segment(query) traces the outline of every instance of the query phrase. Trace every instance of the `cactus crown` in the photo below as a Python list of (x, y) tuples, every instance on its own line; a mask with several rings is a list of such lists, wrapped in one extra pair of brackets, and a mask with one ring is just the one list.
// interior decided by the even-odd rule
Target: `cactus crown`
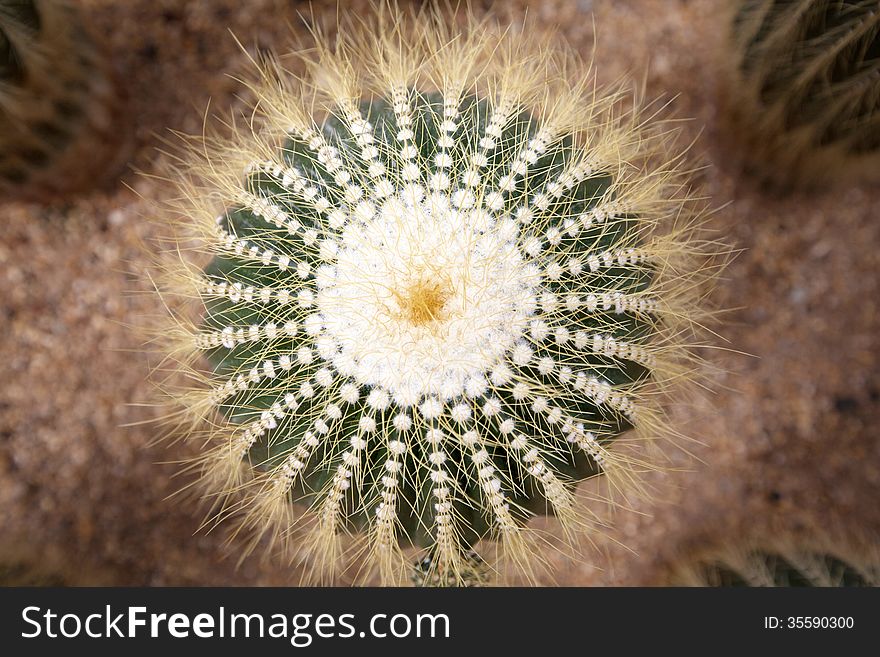
[[(620, 92), (602, 93), (585, 64), (540, 36), (504, 34), (471, 18), (458, 30), (433, 13), (404, 15), (383, 5), (376, 20), (341, 24), (336, 42), (319, 37), (305, 77), (295, 77), (275, 61), (252, 86), (260, 119), (226, 137), (201, 140), (175, 178), (183, 192), (174, 214), (175, 228), (194, 228), (206, 260), (165, 263), (169, 296), (195, 300), (195, 314), (182, 309), (164, 335), (174, 364), (199, 381), (198, 388), (171, 393), (182, 405), (188, 436), (209, 417), (208, 441), (214, 446), (196, 461), (210, 494), (219, 496), (222, 516), (237, 514), (257, 535), (291, 542), (317, 576), (329, 575), (343, 563), (341, 533), (358, 529), (364, 564), (377, 567), (384, 582), (402, 582), (413, 574), (403, 550), (410, 545), (425, 548), (415, 578), (423, 583), (464, 584), (485, 577), (490, 567), (472, 548), (483, 538), (491, 539), (527, 573), (538, 533), (523, 524), (534, 513), (554, 513), (570, 534), (591, 524), (574, 499), (574, 483), (601, 472), (620, 488), (647, 464), (612, 448), (612, 440), (634, 426), (657, 436), (663, 425), (655, 395), (688, 370), (691, 357), (681, 342), (697, 313), (698, 282), (707, 272), (693, 263), (700, 249), (685, 179), (665, 151), (671, 131), (647, 127), (637, 111), (622, 108)], [(196, 364), (203, 356), (212, 366), (207, 375)], [(182, 238), (175, 237), (170, 250), (180, 256)]]

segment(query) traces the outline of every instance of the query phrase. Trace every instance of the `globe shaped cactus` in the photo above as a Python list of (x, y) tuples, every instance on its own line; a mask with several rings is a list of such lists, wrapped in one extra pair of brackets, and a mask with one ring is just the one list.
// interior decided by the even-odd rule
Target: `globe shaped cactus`
[(133, 132), (128, 120), (123, 88), (109, 59), (92, 37), (85, 19), (76, 5), (66, 0), (0, 0), (0, 194), (6, 199), (42, 202), (53, 201), (92, 189), (117, 177), (129, 155)]
[(671, 586), (758, 587), (874, 587), (880, 585), (877, 542), (837, 526), (834, 532), (825, 530), (813, 531), (805, 536), (779, 536), (746, 539), (742, 536), (724, 537), (723, 543), (706, 545), (681, 555), (658, 581), (650, 583)]
[(860, 180), (876, 181), (880, 165), (880, 8), (875, 0), (740, 0), (730, 4), (730, 39), (722, 54), (727, 70), (725, 88), (730, 131), (740, 150), (745, 168), (766, 183), (779, 188), (826, 188), (830, 182), (850, 183)]
[[(587, 64), (534, 33), (505, 33), (467, 17), (458, 26), (431, 12), (409, 15), (386, 9), (373, 19), (341, 24), (335, 41), (319, 37), (304, 59), (307, 74), (294, 77), (279, 60), (265, 64), (259, 80), (251, 84), (258, 119), (199, 141), (173, 176), (182, 191), (173, 214), (165, 297), (175, 312), (174, 325), (163, 332), (173, 370), (185, 370), (199, 385), (171, 391), (187, 435), (204, 437), (207, 448), (195, 462), (210, 496), (219, 502), (218, 518), (235, 515), (264, 548), (282, 542), (322, 580), (342, 567), (346, 545), (360, 551), (356, 563), (388, 583), (462, 584), (485, 581), (494, 568), (473, 550), (483, 538), (527, 573), (540, 534), (526, 524), (531, 515), (553, 513), (571, 537), (591, 526), (589, 514), (575, 499), (575, 483), (600, 473), (620, 488), (648, 463), (611, 445), (626, 430), (657, 438), (664, 430), (658, 394), (686, 374), (691, 358), (683, 338), (699, 314), (702, 243), (678, 157), (667, 154), (670, 126), (651, 127), (641, 112), (624, 106), (621, 90), (601, 92)], [(410, 546), (423, 549), (414, 570)]]

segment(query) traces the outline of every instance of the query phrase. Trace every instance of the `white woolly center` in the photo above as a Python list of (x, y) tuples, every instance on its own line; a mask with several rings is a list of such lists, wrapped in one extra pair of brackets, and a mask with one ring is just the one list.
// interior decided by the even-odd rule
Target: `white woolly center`
[(398, 404), (408, 406), (431, 394), (445, 400), (462, 395), (468, 382), (492, 369), (523, 334), (529, 317), (534, 311), (539, 269), (526, 263), (516, 245), (516, 223), (506, 218), (499, 219), (484, 210), (460, 210), (452, 207), (445, 193), (422, 198), (419, 188), (409, 188), (387, 199), (371, 219), (348, 224), (333, 263), (319, 271), (316, 305), (324, 329), (318, 347), (343, 375), (352, 376), (361, 384), (381, 387), (391, 393)]

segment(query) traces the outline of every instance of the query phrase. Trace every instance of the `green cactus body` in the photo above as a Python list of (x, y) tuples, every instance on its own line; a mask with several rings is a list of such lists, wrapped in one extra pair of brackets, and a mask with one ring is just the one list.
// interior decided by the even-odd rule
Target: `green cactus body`
[[(180, 205), (190, 224), (195, 218), (212, 259), (202, 272), (181, 268), (174, 277), (197, 288), (204, 319), (180, 336), (187, 359), (203, 353), (213, 367), (203, 392), (184, 397), (189, 416), (220, 412), (212, 435), (219, 445), (200, 460), (215, 493), (247, 488), (240, 510), (246, 526), (278, 538), (304, 528), (293, 548), (312, 556), (317, 574), (339, 567), (339, 534), (353, 530), (366, 539), (366, 562), (378, 567), (384, 582), (400, 582), (411, 572), (401, 551), (410, 544), (426, 550), (415, 579), (432, 584), (463, 584), (485, 577), (489, 567), (472, 550), (482, 538), (492, 539), (524, 562), (534, 550), (524, 522), (534, 514), (554, 513), (569, 532), (589, 525), (574, 499), (574, 484), (594, 474), (630, 478), (640, 464), (612, 452), (613, 439), (634, 426), (660, 431), (659, 414), (649, 392), (688, 358), (678, 341), (683, 319), (695, 317), (690, 292), (698, 274), (687, 262), (698, 249), (689, 219), (663, 234), (661, 220), (687, 216), (681, 200), (667, 200), (664, 191), (676, 188), (674, 166), (634, 164), (652, 138), (612, 112), (613, 101), (595, 101), (595, 84), (578, 80), (548, 94), (562, 72), (551, 59), (533, 61), (537, 46), (520, 36), (521, 45), (484, 30), (428, 48), (438, 26), (423, 24), (424, 17), (414, 19), (412, 44), (375, 43), (352, 27), (349, 40), (315, 64), (327, 96), (324, 119), (297, 109), (298, 95), (277, 71), (256, 88), (269, 128), (219, 148), (212, 173), (202, 166), (186, 197), (205, 202)], [(517, 55), (478, 75), (472, 71), (491, 44)], [(353, 74), (354, 62), (367, 62), (376, 86)], [(291, 516), (291, 500), (311, 509), (302, 519)], [(239, 483), (238, 462), (254, 479)], [(400, 30), (404, 17), (376, 29)], [(226, 206), (218, 216), (208, 201)]]
[(46, 201), (91, 188), (118, 172), (126, 155), (130, 130), (121, 117), (124, 111), (119, 88), (108, 65), (88, 34), (75, 8), (63, 0), (0, 0), (0, 193), (9, 200)]
[[(276, 296), (257, 308), (225, 298), (207, 309), (206, 338), (219, 344), (207, 352), (218, 374), (231, 380), (256, 367), (258, 382), (224, 399), (224, 410), (239, 423), (254, 423), (279, 400), (278, 381), (265, 371), (284, 372), (288, 362), (266, 361), (266, 344), (251, 342), (251, 326), (274, 334), (273, 351), (287, 355), (314, 388), (339, 388), (338, 414), (309, 397), (279, 419), (282, 425), (257, 436), (248, 451), (251, 462), (269, 470), (283, 465), (299, 448), (306, 457), (306, 437), (326, 434), (322, 423), (343, 435), (359, 435), (361, 419), (369, 416), (407, 447), (400, 455), (401, 469), (414, 473), (396, 486), (406, 536), (424, 545), (436, 541), (436, 488), (426, 483), (450, 466), (430, 461), (441, 452), (457, 468), (489, 446), (480, 468), (507, 471), (513, 450), (509, 446), (527, 426), (553, 431), (550, 413), (556, 409), (564, 426), (556, 439), (584, 440), (585, 451), (562, 449), (546, 457), (548, 471), (569, 481), (597, 472), (601, 444), (627, 427), (627, 401), (623, 395), (600, 402), (603, 387), (635, 384), (646, 370), (639, 362), (609, 358), (583, 348), (598, 336), (627, 340), (648, 333), (649, 297), (638, 297), (650, 284), (650, 265), (628, 269), (617, 261), (638, 258), (638, 239), (624, 217), (595, 207), (610, 188), (610, 176), (601, 171), (572, 174), (569, 190), (546, 202), (550, 236), (534, 235), (533, 254), (541, 264), (530, 271), (517, 241), (520, 231), (509, 217), (509, 240), (492, 239), (497, 218), (532, 211), (521, 194), (501, 195), (490, 211), (477, 207), (473, 187), (430, 192), (420, 168), (408, 189), (391, 192), (378, 207), (360, 206), (364, 223), (350, 229), (351, 240), (371, 240), (361, 248), (346, 249), (345, 225), (336, 228), (296, 191), (297, 183), (311, 186), (322, 198), (344, 199), (347, 191), (302, 140), (292, 137), (276, 162), (267, 162), (248, 177), (245, 190), (266, 207), (237, 207), (222, 218), (221, 231), (259, 250), (259, 258), (220, 257), (207, 270), (220, 284), (242, 282), (264, 289), (282, 282), (299, 291), (283, 306)], [(449, 158), (448, 170), (463, 171), (470, 156), (486, 157), (484, 184), (492, 191), (540, 130), (528, 116), (494, 118), (500, 129), (496, 147), (487, 152), (471, 141), (486, 133), (490, 119), (487, 104), (465, 99), (448, 121), (464, 128), (453, 149), (438, 148), (439, 126), (444, 122), (442, 98), (403, 91), (412, 119), (413, 164)], [(464, 348), (447, 367), (439, 358), (429, 366), (405, 357), (374, 365), (361, 364), (380, 338), (377, 334), (356, 345), (353, 331), (376, 332), (377, 322), (399, 317), (427, 333), (440, 328), (456, 295), (465, 295), (468, 277), (494, 277), (501, 293), (485, 309), (496, 322), (487, 321), (468, 352)], [(383, 300), (389, 317), (371, 314), (356, 322), (357, 307), (339, 296), (367, 293), (366, 286), (331, 268), (372, 262), (373, 255), (406, 238), (415, 241), (405, 249), (419, 264), (399, 263), (408, 268)], [(454, 474), (472, 480), (452, 497), (467, 543), (475, 541), (487, 528), (479, 479), (466, 471)], [(544, 149), (536, 147), (529, 183), (539, 190), (570, 169), (575, 152), (562, 140)], [(358, 111), (371, 126), (377, 152), (392, 155), (398, 150), (399, 118), (384, 101), (363, 105)], [(361, 151), (344, 120), (323, 124), (328, 155), (356, 163)], [(542, 478), (529, 478), (527, 460), (505, 499), (518, 508), (544, 508)], [(351, 445), (342, 441), (324, 463), (297, 481), (306, 490), (324, 491)], [(564, 322), (555, 326), (538, 315), (540, 305), (569, 305)], [(381, 471), (389, 454), (373, 449), (359, 465), (366, 471)], [(425, 252), (448, 249), (446, 261), (422, 261), (418, 241), (436, 239)], [(425, 432), (437, 432), (437, 443), (420, 441), (413, 435), (413, 413), (421, 415)], [(431, 238), (397, 228), (408, 216), (426, 223)], [(353, 395), (363, 387), (375, 392), (366, 416)], [(560, 272), (542, 283), (540, 268), (556, 265)], [(471, 431), (480, 432), (479, 442), (468, 447), (460, 437)], [(553, 384), (565, 395), (552, 398), (537, 394)], [(585, 270), (594, 272), (588, 291), (578, 281)], [(277, 276), (278, 259), (288, 258), (287, 275)], [(277, 255), (267, 268), (260, 259), (267, 249)], [(266, 218), (279, 209), (281, 227)], [(385, 168), (399, 164), (387, 157), (377, 161)], [(303, 306), (312, 312), (305, 319), (316, 326), (303, 326)], [(369, 501), (353, 498), (350, 505), (358, 509)], [(291, 322), (298, 328), (292, 337), (284, 327)], [(460, 261), (477, 258), (470, 271)], [(508, 262), (498, 258), (502, 250), (509, 250)], [(636, 305), (633, 312), (619, 309), (627, 303)], [(321, 249), (344, 250), (331, 257)], [(515, 382), (527, 382), (526, 387), (515, 392)], [(396, 275), (390, 266), (381, 278)], [(521, 341), (511, 338), (513, 324)]]
[(781, 185), (826, 184), (830, 180), (875, 179), (880, 166), (880, 7), (875, 0), (745, 0), (737, 4), (732, 24), (735, 70), (729, 82), (730, 108), (735, 123), (736, 138), (748, 155), (748, 166), (767, 181)]

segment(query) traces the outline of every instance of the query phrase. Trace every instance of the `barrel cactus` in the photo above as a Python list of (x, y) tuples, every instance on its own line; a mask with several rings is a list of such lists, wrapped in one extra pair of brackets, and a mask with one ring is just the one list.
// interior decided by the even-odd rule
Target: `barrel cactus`
[(0, 0), (0, 193), (7, 199), (46, 201), (88, 189), (118, 173), (125, 159), (130, 132), (125, 121), (121, 91), (109, 63), (89, 35), (76, 8), (65, 0)]
[[(410, 15), (386, 7), (374, 19), (341, 23), (336, 40), (319, 37), (304, 59), (307, 75), (295, 77), (277, 60), (267, 62), (252, 87), (256, 111), (244, 122), (230, 121), (219, 135), (200, 138), (171, 176), (182, 191), (170, 215), (171, 232), (161, 289), (175, 321), (162, 331), (170, 370), (183, 370), (194, 386), (162, 384), (180, 408), (174, 433), (197, 437), (205, 448), (195, 463), (220, 518), (236, 515), (263, 550), (282, 543), (319, 580), (328, 582), (343, 565), (348, 548), (360, 573), (377, 573), (382, 583), (481, 584), (508, 566), (529, 575), (545, 535), (525, 523), (534, 514), (554, 514), (569, 538), (596, 524), (575, 496), (575, 484), (596, 474), (606, 476), (614, 490), (628, 490), (650, 460), (611, 446), (619, 435), (668, 437), (659, 400), (672, 383), (686, 379), (694, 358), (687, 347), (700, 309), (708, 250), (678, 155), (670, 155), (671, 126), (652, 123), (616, 90), (600, 89), (588, 65), (540, 35), (504, 32), (465, 16), (456, 23), (429, 11)], [(483, 555), (496, 545), (502, 561)]]
[(666, 584), (674, 586), (753, 587), (880, 587), (880, 555), (871, 543), (834, 540), (821, 542), (800, 539), (784, 541), (773, 539), (765, 541), (755, 541), (739, 549), (728, 545), (721, 549), (709, 550), (678, 563), (670, 572)]
[(733, 65), (727, 85), (734, 138), (742, 148), (748, 168), (765, 181), (783, 187), (824, 184), (832, 180), (875, 179), (880, 167), (880, 5), (874, 0), (742, 0), (733, 4), (732, 43), (724, 58)]

